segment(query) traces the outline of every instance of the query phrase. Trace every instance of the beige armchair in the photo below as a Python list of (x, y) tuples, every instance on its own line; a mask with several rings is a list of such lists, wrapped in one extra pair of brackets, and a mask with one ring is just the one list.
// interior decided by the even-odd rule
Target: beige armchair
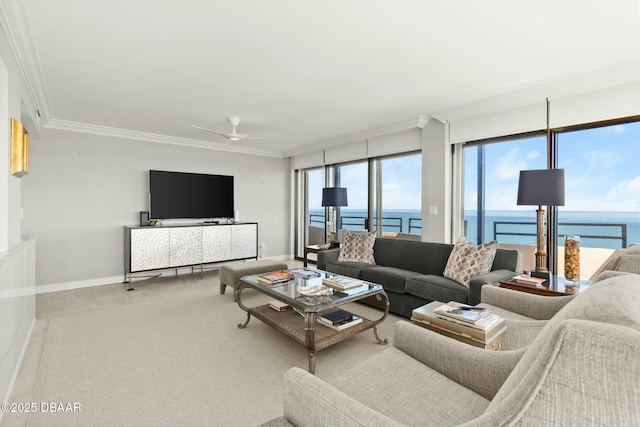
[(576, 296), (558, 296), (551, 297), (531, 294), (494, 286), (484, 286), (482, 290), (480, 306), (485, 307), (492, 312), (505, 318), (507, 327), (505, 334), (505, 344), (503, 348), (507, 350), (520, 348), (530, 344), (554, 315)]
[(604, 280), (571, 300), (552, 317), (528, 346), (509, 351), (495, 352), (473, 347), (403, 321), (397, 322), (392, 347), (348, 369), (327, 383), (296, 367), (285, 373), (284, 415), (264, 425), (325, 426), (377, 426), (432, 425), (498, 426), (507, 425), (640, 425), (640, 388), (637, 383), (640, 373), (640, 309), (640, 275), (625, 275)]

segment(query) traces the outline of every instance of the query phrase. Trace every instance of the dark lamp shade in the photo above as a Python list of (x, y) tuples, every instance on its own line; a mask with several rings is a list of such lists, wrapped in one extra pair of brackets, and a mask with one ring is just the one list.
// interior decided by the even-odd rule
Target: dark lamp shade
[(522, 205), (559, 206), (564, 206), (565, 200), (564, 169), (544, 169), (542, 170), (528, 170), (520, 171), (517, 204)]
[(328, 188), (323, 188), (322, 199), (322, 207), (331, 207), (348, 206), (347, 201), (347, 189), (343, 187), (332, 187)]

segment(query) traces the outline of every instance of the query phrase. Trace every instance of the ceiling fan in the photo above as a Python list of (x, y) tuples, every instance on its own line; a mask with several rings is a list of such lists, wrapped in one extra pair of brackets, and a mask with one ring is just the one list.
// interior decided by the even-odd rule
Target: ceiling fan
[(193, 125), (188, 125), (194, 128), (202, 130), (220, 135), (224, 137), (231, 142), (238, 141), (246, 139), (256, 139), (269, 138), (279, 136), (279, 133), (267, 133), (253, 134), (237, 133), (237, 127), (240, 121), (239, 117), (229, 117), (228, 120), (232, 127), (231, 132), (226, 132), (209, 129)]

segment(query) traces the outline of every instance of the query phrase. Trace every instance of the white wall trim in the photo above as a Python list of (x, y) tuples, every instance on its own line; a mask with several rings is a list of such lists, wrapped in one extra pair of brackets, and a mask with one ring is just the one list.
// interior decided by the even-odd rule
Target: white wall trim
[(199, 148), (256, 155), (268, 157), (283, 158), (283, 154), (278, 151), (247, 147), (230, 144), (226, 144), (164, 135), (97, 125), (83, 123), (56, 119), (51, 119), (44, 127), (48, 129), (52, 129), (119, 138), (130, 139)]
[[(128, 287), (128, 284), (124, 284), (124, 275), (106, 277), (69, 282), (65, 282), (41, 285), (35, 286), (36, 294), (40, 294), (54, 292), (108, 285), (121, 284)], [(151, 271), (150, 275), (158, 274), (163, 277), (168, 277), (177, 276), (174, 269), (155, 272)], [(292, 260), (294, 257), (290, 254), (288, 255), (281, 255), (265, 257), (265, 259), (270, 259), (282, 261)], [(177, 275), (194, 274), (198, 274), (198, 272), (192, 272), (190, 267), (178, 268)], [(143, 281), (143, 279), (131, 281), (132, 285), (139, 281)], [(246, 261), (251, 263), (251, 260)]]
[(113, 277), (108, 277), (84, 280), (80, 281), (56, 283), (36, 286), (36, 294), (40, 294), (45, 293), (61, 291), (90, 287), (114, 284), (122, 283), (124, 280), (124, 276), (111, 276)]
[(50, 106), (44, 82), (30, 34), (28, 23), (25, 16), (22, 0), (6, 0), (0, 2), (0, 25), (4, 30), (9, 45), (23, 79), (25, 85), (35, 109), (32, 115), (37, 121), (40, 126), (49, 121), (50, 117)]
[[(35, 325), (37, 319), (33, 318), (25, 341), (23, 344), (21, 352), (7, 388), (4, 398), (3, 402), (11, 402), (11, 395), (13, 391), (17, 377), (23, 362)], [(0, 410), (0, 424), (1, 424), (5, 412)]]

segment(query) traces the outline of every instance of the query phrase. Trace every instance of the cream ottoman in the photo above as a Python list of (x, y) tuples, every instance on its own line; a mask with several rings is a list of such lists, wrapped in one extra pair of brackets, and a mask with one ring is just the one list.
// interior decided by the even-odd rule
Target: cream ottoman
[(267, 259), (256, 260), (258, 261), (236, 262), (222, 265), (219, 270), (220, 286), (220, 294), (224, 294), (227, 286), (229, 286), (234, 289), (234, 301), (237, 301), (236, 289), (241, 277), (254, 274), (257, 274), (280, 270), (288, 269), (288, 265), (285, 262)]

